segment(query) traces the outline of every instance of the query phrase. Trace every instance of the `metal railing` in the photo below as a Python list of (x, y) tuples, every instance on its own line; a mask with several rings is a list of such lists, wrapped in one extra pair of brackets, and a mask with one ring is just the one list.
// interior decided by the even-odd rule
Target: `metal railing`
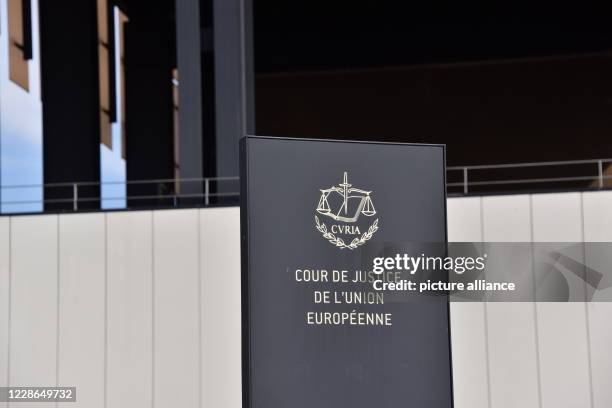
[[(178, 207), (182, 201), (187, 201), (191, 204), (211, 205), (213, 201), (225, 198), (234, 198), (236, 202), (239, 198), (239, 177), (213, 177), (209, 178), (157, 179), (130, 181), (92, 182), (70, 182), (39, 184), (0, 186), (0, 197), (2, 206), (11, 206), (39, 204), (47, 205), (54, 204), (58, 205), (65, 204), (69, 205), (72, 211), (78, 211), (82, 209), (84, 203), (92, 203), (124, 201), (134, 203), (137, 207), (139, 201), (162, 201), (166, 207)], [(33, 189), (39, 194), (45, 197), (41, 199), (31, 199), (3, 200), (8, 192), (18, 192), (10, 195), (31, 195)], [(125, 187), (125, 194), (113, 196), (101, 194), (103, 187)], [(130, 194), (129, 189), (142, 191)], [(98, 195), (91, 195), (92, 189)], [(68, 206), (65, 206), (64, 210), (69, 210)], [(83, 191), (90, 191), (89, 195)]]
[[(0, 186), (0, 196), (2, 208), (35, 205), (40, 205), (44, 207), (41, 211), (56, 209), (64, 211), (78, 211), (90, 208), (104, 203), (125, 202), (124, 208), (137, 207), (165, 207), (225, 205), (237, 205), (239, 198), (239, 177), (216, 177), (210, 178), (162, 179), (115, 182), (75, 182)], [(456, 166), (447, 167), (447, 190), (450, 195), (468, 195), (473, 194), (519, 192), (525, 190), (544, 191), (561, 188), (567, 190), (602, 189), (612, 187), (612, 170), (609, 175), (606, 170), (612, 163), (612, 159), (537, 162), (488, 165)], [(103, 194), (103, 190), (114, 186), (123, 187), (124, 194), (113, 195)]]
[[(500, 164), (490, 165), (455, 166), (447, 167), (447, 180), (461, 179), (457, 181), (447, 181), (447, 189), (459, 188), (458, 194), (465, 195), (480, 192), (476, 187), (487, 187), (494, 191), (500, 192), (517, 191), (519, 186), (523, 189), (542, 189), (547, 190), (553, 187), (557, 189), (569, 188), (578, 189), (603, 189), (609, 186), (606, 180), (612, 180), (612, 174), (605, 174), (606, 168), (612, 163), (612, 159), (595, 159), (589, 160), (556, 161)], [(510, 176), (506, 176), (510, 171), (514, 173)], [(499, 190), (505, 185), (505, 190)], [(525, 173), (529, 173), (524, 177)]]

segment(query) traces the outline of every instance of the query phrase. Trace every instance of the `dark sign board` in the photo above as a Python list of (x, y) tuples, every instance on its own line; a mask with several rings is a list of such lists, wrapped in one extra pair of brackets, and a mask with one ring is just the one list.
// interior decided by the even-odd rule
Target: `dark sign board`
[(446, 242), (445, 150), (443, 146), (247, 137), (241, 144), (243, 318), (243, 399), (245, 408), (403, 408), (408, 407), (451, 408), (452, 398), (448, 304), (446, 296), (424, 301), (401, 301), (372, 290), (371, 277), (373, 256), (397, 242)]

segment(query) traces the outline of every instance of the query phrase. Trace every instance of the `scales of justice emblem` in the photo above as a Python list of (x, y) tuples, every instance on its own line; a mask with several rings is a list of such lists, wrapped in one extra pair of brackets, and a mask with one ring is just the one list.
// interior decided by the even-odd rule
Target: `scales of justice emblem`
[(378, 229), (378, 218), (362, 233), (357, 222), (361, 216), (372, 217), (377, 214), (371, 196), (372, 192), (352, 187), (348, 182), (348, 173), (344, 172), (343, 182), (335, 186), (325, 189), (320, 189), (321, 195), (316, 210), (321, 216), (327, 217), (336, 222), (330, 228), (315, 215), (316, 228), (330, 243), (341, 249), (354, 249), (366, 243)]

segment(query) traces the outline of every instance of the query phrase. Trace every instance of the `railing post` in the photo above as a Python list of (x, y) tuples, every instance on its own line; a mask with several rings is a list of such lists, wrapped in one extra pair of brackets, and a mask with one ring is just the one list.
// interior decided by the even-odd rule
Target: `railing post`
[(205, 199), (205, 205), (208, 206), (209, 204), (209, 197), (210, 187), (209, 178), (205, 178), (205, 193), (204, 191)]
[(78, 185), (77, 183), (73, 183), (73, 211), (78, 211)]
[(468, 193), (468, 169), (469, 168), (465, 167), (463, 169), (463, 191), (464, 195), (467, 195)]
[(602, 189), (603, 189), (604, 185), (603, 172), (603, 164), (602, 160), (598, 160), (598, 168), (599, 184), (599, 188)]

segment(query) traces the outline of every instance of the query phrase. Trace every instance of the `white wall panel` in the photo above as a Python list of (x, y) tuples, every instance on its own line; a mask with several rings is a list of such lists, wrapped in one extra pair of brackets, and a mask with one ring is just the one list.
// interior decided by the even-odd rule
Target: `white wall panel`
[(481, 213), (482, 197), (467, 197), (465, 198), (456, 198), (448, 199), (447, 204), (447, 222), (448, 240), (451, 242), (477, 242), (482, 241), (482, 226), (481, 221), (482, 215)]
[[(542, 403), (543, 408), (562, 408), (587, 407), (591, 406), (591, 392), (588, 336), (587, 331), (586, 306), (584, 303), (551, 303), (539, 302), (537, 306)], [(532, 196), (533, 232), (534, 242), (578, 242), (583, 241), (581, 193), (566, 193), (564, 194), (542, 194)]]
[(154, 370), (154, 403), (156, 407), (169, 407), (194, 408), (200, 406), (200, 372), (201, 368), (200, 341), (200, 310), (199, 219), (198, 210), (167, 210), (154, 212)]
[[(57, 384), (57, 324), (58, 296), (57, 292), (58, 278), (58, 216), (54, 215), (11, 217), (11, 312), (9, 369), (9, 386), (53, 386)], [(53, 407), (55, 403), (38, 403), (19, 403), (20, 408), (30, 408)]]
[[(591, 348), (591, 361), (593, 396), (594, 408), (612, 407), (612, 366), (612, 358), (602, 357), (610, 355), (612, 347), (612, 302), (594, 302), (588, 304), (589, 339)], [(584, 225), (584, 241), (589, 242), (612, 242), (612, 191), (583, 193)], [(607, 288), (606, 295), (609, 300), (611, 288)]]
[(107, 368), (107, 406), (115, 408), (152, 407), (153, 321), (152, 309), (153, 287), (152, 277), (153, 259), (152, 212), (113, 212), (107, 214)]
[(612, 407), (612, 358), (609, 357), (612, 353), (612, 303), (606, 302), (597, 302), (588, 304), (589, 332), (589, 338), (591, 350), (591, 365), (593, 396), (593, 408), (599, 408)]
[[(8, 217), (0, 218), (0, 387), (6, 387), (8, 383), (9, 335), (9, 305), (10, 299), (9, 295), (10, 287), (10, 258), (9, 254), (10, 248), (10, 242), (9, 238), (10, 228), (10, 220)], [(0, 408), (7, 408), (7, 403), (0, 402)]]
[(58, 407), (91, 408), (104, 408), (105, 386), (105, 215), (101, 213), (85, 214), (61, 215), (59, 221), (59, 329), (58, 385), (68, 387), (77, 386), (77, 402), (58, 403)]
[[(487, 302), (487, 324), (491, 397), (491, 406), (495, 408), (539, 407), (539, 390), (537, 341), (535, 304), (531, 302), (520, 303), (514, 302)], [(483, 218), (484, 242), (531, 242), (531, 234), (530, 197), (525, 195), (483, 197)], [(520, 266), (527, 267), (531, 272), (531, 262), (527, 261)]]
[[(450, 306), (454, 402), (455, 408), (484, 408), (489, 407), (489, 388), (485, 318), (486, 312), (484, 303), (476, 302), (453, 302)], [(481, 207), (481, 198), (477, 197), (457, 198), (449, 200), (447, 204), (448, 238), (450, 242), (477, 242), (482, 241)]]
[(240, 226), (239, 208), (201, 209), (200, 216), (201, 239), (202, 309), (202, 357), (203, 365), (202, 386), (203, 407), (241, 408), (242, 404), (241, 397), (241, 295)]
[[(240, 273), (239, 212), (237, 208), (68, 215), (55, 215), (0, 217), (0, 385), (6, 376), (11, 385), (54, 385), (58, 382), (78, 386), (78, 405), (117, 407), (240, 407)], [(451, 312), (455, 406), (459, 408), (539, 407), (537, 377), (539, 363), (542, 407), (589, 407), (602, 408), (612, 406), (612, 365), (608, 356), (612, 342), (611, 303), (540, 303), (530, 309), (530, 304), (452, 303)], [(528, 241), (563, 242), (612, 240), (612, 192), (596, 192), (583, 194), (560, 194), (448, 199), (449, 241)], [(25, 407), (56, 406), (38, 403), (18, 405)]]
[(493, 196), (483, 197), (483, 222), (484, 240), (490, 242), (531, 242), (531, 236), (530, 195), (507, 195), (505, 196)]

